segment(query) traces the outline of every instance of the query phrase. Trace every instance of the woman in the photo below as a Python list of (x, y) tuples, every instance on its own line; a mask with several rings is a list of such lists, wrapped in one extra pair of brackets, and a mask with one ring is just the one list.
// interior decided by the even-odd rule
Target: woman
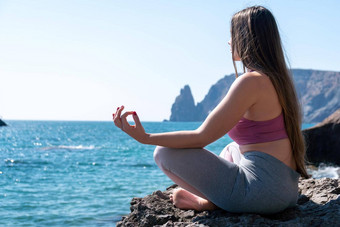
[[(173, 192), (172, 200), (175, 206), (183, 209), (212, 210), (218, 207), (231, 212), (249, 212), (267, 214), (279, 212), (296, 204), (298, 193), (298, 176), (308, 177), (304, 164), (304, 144), (300, 128), (301, 119), (297, 97), (293, 83), (286, 65), (276, 22), (270, 11), (260, 6), (253, 6), (245, 9), (235, 14), (231, 21), (231, 51), (236, 74), (236, 79), (227, 94), (198, 129), (191, 131), (182, 131), (152, 134), (145, 133), (136, 112), (129, 111), (122, 114), (124, 107), (119, 107), (113, 117), (115, 125), (139, 142), (146, 144), (158, 145), (154, 153), (155, 162), (165, 174), (182, 188)], [(224, 149), (219, 157), (203, 148), (227, 133), (235, 141)], [(235, 61), (241, 61), (246, 71), (242, 76), (238, 77)], [(126, 119), (127, 115), (132, 115), (136, 125), (129, 125)]]

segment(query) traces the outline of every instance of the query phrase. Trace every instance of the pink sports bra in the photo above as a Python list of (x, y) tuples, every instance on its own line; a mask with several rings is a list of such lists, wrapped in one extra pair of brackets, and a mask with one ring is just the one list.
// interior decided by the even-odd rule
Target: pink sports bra
[(231, 137), (237, 144), (242, 145), (260, 143), (273, 141), (283, 139), (288, 137), (284, 123), (283, 114), (282, 112), (279, 116), (273, 119), (265, 121), (257, 121), (249, 120), (243, 117), (228, 133), (229, 137)]

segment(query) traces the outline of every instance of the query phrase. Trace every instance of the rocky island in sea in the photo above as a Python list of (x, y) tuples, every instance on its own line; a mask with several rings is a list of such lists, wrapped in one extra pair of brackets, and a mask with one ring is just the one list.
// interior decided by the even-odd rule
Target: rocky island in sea
[[(301, 103), (303, 107), (303, 123), (313, 123), (322, 121), (325, 118), (331, 113), (340, 108), (340, 72), (300, 69), (292, 69), (293, 78), (299, 97)], [(195, 104), (189, 85), (185, 85), (183, 89), (181, 89), (180, 94), (176, 99), (171, 109), (170, 121), (203, 121), (208, 115), (217, 105), (227, 93), (231, 85), (235, 79), (235, 74), (230, 74), (221, 79), (211, 87), (208, 93), (202, 101)]]
[(3, 126), (7, 126), (7, 124), (3, 121), (0, 119), (0, 127)]

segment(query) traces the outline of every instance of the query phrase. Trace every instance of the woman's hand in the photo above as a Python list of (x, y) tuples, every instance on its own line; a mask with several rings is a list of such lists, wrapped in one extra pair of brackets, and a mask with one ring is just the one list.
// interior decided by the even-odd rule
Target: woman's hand
[[(120, 106), (122, 107), (118, 107), (116, 113), (113, 114), (113, 120), (115, 125), (130, 136), (136, 140), (142, 143), (147, 143), (148, 134), (146, 134), (144, 129), (135, 111), (131, 111), (125, 112), (122, 116), (121, 114), (124, 108), (124, 106)], [(127, 120), (127, 116), (130, 116), (128, 115), (132, 115), (135, 125), (130, 125)]]

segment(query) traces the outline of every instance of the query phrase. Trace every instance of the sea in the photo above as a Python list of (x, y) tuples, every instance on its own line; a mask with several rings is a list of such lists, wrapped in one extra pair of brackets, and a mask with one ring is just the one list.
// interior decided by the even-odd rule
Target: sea
[[(5, 121), (9, 126), (0, 128), (0, 226), (115, 226), (122, 216), (129, 213), (130, 202), (133, 197), (143, 197), (157, 190), (164, 190), (173, 183), (158, 168), (153, 159), (153, 151), (155, 146), (141, 144), (135, 141), (115, 127), (112, 122), (49, 121)], [(146, 131), (152, 133), (180, 130), (188, 130), (197, 128), (200, 124), (199, 122), (142, 122)], [(339, 167), (335, 166), (321, 165), (318, 168), (310, 166), (308, 172), (316, 178), (326, 177), (339, 178)], [(206, 147), (213, 153), (219, 154), (226, 145), (232, 141), (227, 135)], [(310, 128), (314, 124), (303, 124), (303, 128)]]

